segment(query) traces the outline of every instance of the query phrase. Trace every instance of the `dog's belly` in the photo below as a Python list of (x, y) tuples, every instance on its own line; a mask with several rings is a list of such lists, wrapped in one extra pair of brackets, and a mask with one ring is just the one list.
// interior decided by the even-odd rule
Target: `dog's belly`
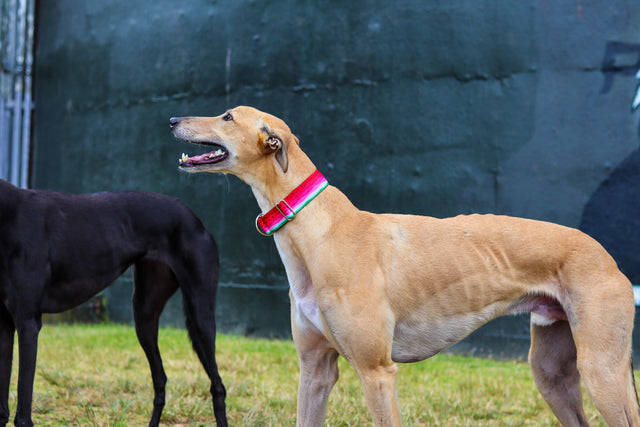
[(550, 296), (531, 293), (508, 304), (498, 302), (489, 305), (478, 311), (455, 315), (441, 315), (431, 316), (426, 312), (419, 312), (402, 321), (398, 322), (395, 327), (392, 350), (392, 359), (396, 362), (415, 362), (431, 357), (446, 348), (458, 342), (475, 330), (489, 321), (502, 315), (530, 312), (532, 323), (538, 326), (548, 326), (558, 321), (567, 321), (567, 314), (557, 300)]
[(488, 321), (496, 317), (497, 312), (501, 311), (503, 304), (494, 304), (486, 307), (480, 312), (438, 317), (429, 319), (428, 315), (415, 315), (404, 321), (399, 321), (395, 326), (392, 349), (392, 358), (394, 362), (407, 363), (420, 361), (429, 358), (461, 340)]
[(461, 340), (477, 328), (473, 327), (465, 327), (458, 325), (440, 328), (413, 328), (400, 324), (396, 326), (392, 349), (392, 360), (395, 362), (406, 363), (415, 362), (427, 359)]

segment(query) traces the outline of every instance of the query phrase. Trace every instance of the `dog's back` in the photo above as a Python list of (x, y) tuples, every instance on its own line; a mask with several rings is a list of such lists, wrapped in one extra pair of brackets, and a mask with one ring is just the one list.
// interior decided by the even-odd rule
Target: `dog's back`
[(2, 217), (0, 253), (7, 262), (10, 270), (30, 270), (39, 272), (40, 277), (46, 278), (46, 283), (33, 283), (35, 294), (43, 294), (42, 312), (56, 312), (71, 308), (86, 300), (107, 286), (133, 263), (142, 258), (163, 262), (174, 267), (176, 253), (186, 257), (191, 251), (196, 250), (195, 257), (207, 257), (211, 266), (217, 266), (217, 249), (213, 239), (193, 212), (179, 200), (160, 194), (134, 191), (110, 192), (76, 195), (40, 190), (23, 190), (2, 181), (0, 188), (2, 203)]
[[(225, 391), (215, 362), (215, 305), (218, 277), (218, 255), (215, 241), (194, 213), (178, 200), (161, 194), (141, 192), (106, 192), (82, 195), (74, 195), (42, 190), (22, 190), (0, 179), (0, 302), (0, 327), (11, 340), (0, 344), (12, 348), (13, 330), (17, 330), (20, 339), (19, 404), (15, 423), (29, 424), (31, 412), (31, 390), (35, 368), (37, 337), (41, 313), (62, 311), (75, 307), (107, 287), (130, 266), (134, 267), (133, 313), (137, 335), (150, 363), (155, 394), (151, 425), (158, 425), (163, 408), (166, 379), (157, 343), (158, 321), (165, 304), (179, 287), (182, 291), (187, 326), (194, 348), (212, 382), (211, 390), (217, 425), (226, 426)], [(0, 424), (8, 419), (7, 396), (0, 395)], [(0, 369), (11, 369), (11, 358), (10, 354), (0, 356)], [(29, 357), (21, 357), (30, 351)]]

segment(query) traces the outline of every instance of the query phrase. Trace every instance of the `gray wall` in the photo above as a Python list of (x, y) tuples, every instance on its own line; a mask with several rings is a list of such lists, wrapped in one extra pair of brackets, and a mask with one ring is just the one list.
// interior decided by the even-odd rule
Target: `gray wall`
[[(179, 197), (194, 209), (219, 242), (221, 258), (220, 322), (223, 330), (262, 335), (288, 336), (288, 302), (285, 275), (273, 243), (255, 232), (253, 221), (259, 209), (248, 187), (233, 177), (179, 174), (176, 169), (178, 156), (191, 148), (171, 138), (167, 118), (178, 115), (216, 115), (237, 104), (251, 105), (285, 118), (318, 168), (360, 208), (377, 212), (415, 213), (442, 217), (471, 212), (491, 212), (552, 221), (584, 229), (604, 241), (634, 283), (640, 283), (640, 188), (638, 113), (631, 107), (640, 81), (634, 76), (640, 68), (640, 4), (624, 1), (421, 1), (259, 1), (255, 0), (178, 2), (165, 0), (92, 2), (62, 0), (38, 2), (37, 20), (35, 137), (31, 186), (73, 192), (126, 189), (153, 190)], [(116, 314), (128, 304), (129, 278), (115, 286), (110, 303), (112, 318), (128, 319), (128, 313)], [(512, 336), (498, 324), (490, 334)]]

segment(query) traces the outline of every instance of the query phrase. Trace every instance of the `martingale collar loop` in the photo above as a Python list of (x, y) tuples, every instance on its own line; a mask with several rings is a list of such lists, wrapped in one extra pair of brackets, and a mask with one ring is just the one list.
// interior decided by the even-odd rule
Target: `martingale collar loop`
[(297, 213), (301, 210), (323, 190), (328, 186), (328, 182), (324, 176), (316, 169), (312, 174), (289, 194), (265, 214), (259, 214), (256, 218), (255, 224), (258, 232), (263, 235), (268, 236), (276, 231), (288, 222), (292, 221)]

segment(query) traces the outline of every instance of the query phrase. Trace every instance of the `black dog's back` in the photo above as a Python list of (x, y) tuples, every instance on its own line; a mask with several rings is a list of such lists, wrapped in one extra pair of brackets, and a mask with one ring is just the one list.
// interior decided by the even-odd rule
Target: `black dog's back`
[[(218, 254), (215, 241), (192, 211), (178, 200), (161, 194), (142, 192), (106, 192), (82, 195), (75, 195), (39, 190), (22, 190), (0, 179), (0, 295), (5, 307), (0, 306), (0, 327), (16, 327), (20, 338), (21, 325), (27, 323), (39, 325), (41, 313), (62, 311), (72, 308), (94, 296), (109, 285), (130, 266), (134, 266), (134, 318), (138, 337), (150, 363), (156, 396), (151, 424), (157, 426), (164, 403), (164, 389), (166, 381), (157, 344), (158, 320), (166, 302), (178, 287), (182, 290), (188, 329), (194, 348), (211, 379), (217, 425), (226, 425), (224, 402), (225, 393), (215, 360), (215, 301), (218, 279)], [(0, 427), (9, 414), (0, 385)], [(16, 420), (30, 422), (30, 399), (28, 413), (16, 413)], [(2, 324), (3, 312), (8, 313), (13, 320), (13, 325)], [(12, 361), (0, 357), (0, 371)], [(18, 400), (27, 400), (26, 393), (19, 392)], [(23, 367), (21, 364), (19, 384), (22, 380)]]
[[(41, 283), (31, 283), (31, 294), (42, 295), (41, 312), (58, 312), (77, 306), (102, 290), (139, 259), (146, 258), (163, 262), (176, 269), (176, 253), (186, 258), (191, 254), (196, 257), (207, 257), (212, 270), (210, 280), (217, 280), (217, 250), (214, 240), (191, 210), (178, 200), (161, 194), (141, 192), (106, 192), (82, 195), (74, 195), (38, 190), (22, 190), (2, 182), (0, 189), (3, 200), (12, 200), (13, 216), (4, 215), (0, 235), (3, 242), (1, 251), (9, 245), (15, 255), (9, 258), (13, 269), (25, 268), (41, 272)], [(8, 210), (7, 203), (1, 201), (3, 213)]]

